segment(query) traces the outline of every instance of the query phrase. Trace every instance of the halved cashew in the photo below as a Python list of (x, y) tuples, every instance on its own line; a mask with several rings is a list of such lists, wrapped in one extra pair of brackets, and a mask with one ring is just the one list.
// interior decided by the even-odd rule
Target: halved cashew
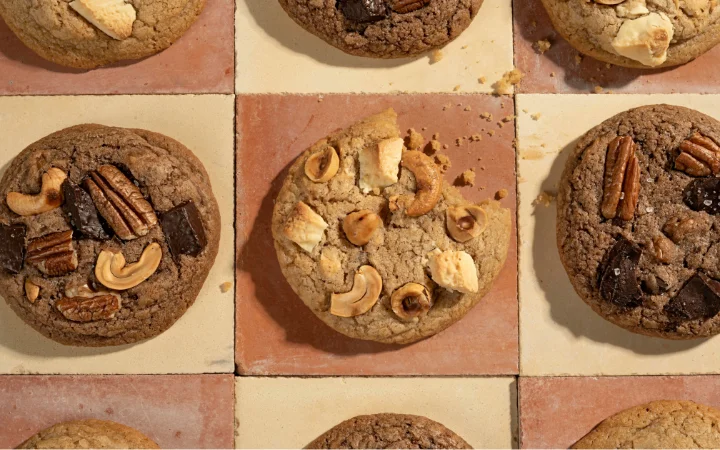
[(368, 243), (377, 229), (382, 226), (382, 219), (376, 214), (369, 210), (361, 210), (352, 213), (346, 216), (343, 221), (342, 227), (348, 240), (353, 244), (358, 246), (362, 246)]
[(425, 316), (432, 306), (432, 299), (426, 287), (421, 284), (412, 282), (406, 284), (393, 292), (391, 299), (391, 303), (392, 309), (398, 317), (404, 320), (411, 320), (418, 317)]
[(11, 192), (7, 194), (6, 201), (10, 209), (17, 214), (23, 216), (28, 216), (40, 214), (54, 209), (60, 206), (63, 200), (61, 189), (63, 183), (67, 177), (63, 170), (56, 168), (50, 168), (42, 177), (42, 185), (40, 193), (33, 195)]
[(322, 150), (311, 155), (307, 160), (305, 164), (305, 174), (312, 181), (317, 183), (326, 182), (333, 178), (337, 174), (339, 167), (339, 158), (337, 152), (333, 147), (328, 145)]
[(430, 157), (419, 151), (405, 151), (402, 158), (402, 166), (412, 171), (416, 179), (416, 193), (413, 202), (407, 207), (405, 211), (408, 216), (417, 217), (425, 214), (433, 209), (440, 199), (442, 192), (442, 177), (437, 167)]
[(446, 212), (446, 225), (449, 235), (456, 241), (462, 243), (466, 242), (480, 235), (487, 228), (487, 215), (483, 208), (476, 205), (468, 206), (453, 206), (448, 208)]
[(36, 301), (39, 295), (40, 290), (40, 286), (35, 284), (28, 278), (25, 279), (24, 285), (26, 296), (28, 300), (32, 303)]
[(95, 273), (97, 280), (106, 287), (116, 290), (126, 290), (139, 285), (155, 273), (162, 259), (162, 250), (159, 244), (153, 243), (145, 248), (140, 258), (136, 263), (127, 265), (124, 255), (119, 252), (115, 252), (108, 250), (101, 251), (96, 264)]
[(365, 313), (371, 309), (377, 302), (382, 289), (382, 278), (374, 267), (366, 265), (359, 268), (354, 277), (353, 289), (346, 293), (341, 294), (333, 293), (331, 296), (331, 304), (330, 313), (340, 317), (354, 317)]

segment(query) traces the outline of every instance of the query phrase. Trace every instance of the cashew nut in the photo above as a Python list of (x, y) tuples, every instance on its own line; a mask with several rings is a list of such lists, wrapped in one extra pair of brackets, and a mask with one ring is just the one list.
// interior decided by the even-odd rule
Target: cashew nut
[(425, 214), (433, 209), (440, 199), (442, 192), (442, 179), (439, 170), (432, 160), (426, 155), (419, 151), (414, 150), (404, 152), (402, 159), (402, 166), (414, 173), (416, 180), (416, 192), (414, 200), (406, 209), (406, 214), (411, 217), (417, 217)]
[(308, 178), (314, 182), (318, 183), (327, 182), (335, 176), (339, 168), (339, 158), (336, 151), (333, 147), (328, 145), (322, 150), (311, 155), (307, 160), (305, 164), (305, 173)]
[(39, 295), (40, 287), (32, 282), (28, 277), (24, 283), (25, 290), (27, 299), (32, 303), (36, 301)]
[(393, 310), (398, 317), (404, 320), (411, 320), (418, 317), (424, 316), (432, 306), (432, 300), (428, 291), (423, 285), (416, 283), (408, 283), (392, 293), (391, 300), (391, 305)]
[(382, 219), (376, 214), (368, 210), (362, 210), (349, 214), (344, 218), (342, 226), (348, 240), (353, 244), (358, 246), (362, 246), (368, 243), (377, 229), (382, 226)]
[(162, 259), (162, 250), (159, 244), (153, 243), (145, 248), (140, 258), (136, 263), (127, 265), (124, 255), (119, 252), (115, 252), (108, 250), (103, 250), (98, 257), (95, 270), (95, 275), (98, 281), (105, 286), (111, 289), (118, 290), (126, 290), (139, 285), (155, 273)]
[(331, 296), (331, 304), (330, 313), (336, 316), (343, 317), (354, 317), (365, 313), (371, 309), (377, 302), (382, 289), (382, 278), (374, 267), (366, 265), (359, 268), (354, 277), (353, 289), (346, 293), (341, 294), (333, 293)]
[(61, 191), (61, 186), (67, 177), (64, 171), (57, 168), (50, 168), (42, 177), (42, 185), (40, 193), (33, 195), (23, 194), (15, 192), (11, 192), (7, 194), (6, 201), (9, 208), (18, 215), (25, 216), (37, 215), (54, 209), (58, 207), (62, 204), (63, 199)]
[(466, 242), (480, 235), (487, 228), (487, 215), (483, 208), (476, 205), (468, 206), (456, 206), (448, 207), (446, 214), (446, 225), (449, 235), (456, 241), (462, 243)]

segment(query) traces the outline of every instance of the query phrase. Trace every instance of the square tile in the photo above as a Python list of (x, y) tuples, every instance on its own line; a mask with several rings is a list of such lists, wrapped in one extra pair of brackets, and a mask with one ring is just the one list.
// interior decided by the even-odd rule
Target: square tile
[(205, 8), (195, 24), (173, 46), (161, 53), (138, 61), (126, 61), (104, 68), (88, 71), (64, 67), (47, 61), (38, 56), (21, 42), (0, 19), (0, 95), (117, 94), (202, 93), (232, 93), (234, 81), (234, 25), (233, 18), (234, 0), (208, 0)]
[[(510, 194), (502, 202), (505, 207), (515, 209), (515, 154), (512, 143), (514, 132), (511, 122), (501, 128), (478, 117), (485, 111), (492, 113), (496, 121), (515, 112), (510, 97), (446, 95), (356, 96), (264, 96), (239, 96), (237, 103), (238, 173), (237, 200), (237, 348), (236, 361), (240, 373), (250, 375), (405, 375), (517, 374), (517, 341), (516, 246), (514, 234), (506, 264), (489, 294), (462, 320), (436, 336), (409, 346), (392, 346), (347, 338), (328, 327), (313, 314), (294, 293), (284, 278), (278, 265), (270, 229), (274, 200), (284, 180), (288, 166), (308, 147), (334, 130), (346, 127), (362, 117), (393, 107), (399, 114), (400, 130), (427, 128), (426, 137), (440, 131), (441, 141), (451, 145), (446, 151), (454, 165), (445, 177), (450, 183), (461, 172), (472, 167), (477, 169), (476, 187), (461, 188), (464, 195), (473, 202), (493, 196), (499, 189), (506, 188)], [(493, 138), (485, 133), (482, 141), (455, 146), (454, 139), (478, 133), (483, 129), (495, 131)]]
[[(556, 209), (554, 202), (548, 207), (534, 201), (543, 192), (555, 193), (567, 158), (579, 138), (590, 129), (616, 114), (637, 106), (662, 103), (676, 104), (698, 110), (720, 119), (720, 96), (687, 94), (683, 95), (620, 95), (616, 96), (564, 95), (518, 95), (517, 110), (522, 111), (518, 120), (518, 145), (520, 265), (519, 263), (521, 375), (609, 375), (717, 373), (720, 369), (720, 361), (716, 356), (720, 350), (720, 338), (685, 341), (673, 341), (634, 334), (606, 321), (596, 314), (576, 295), (560, 261), (555, 239)], [(530, 115), (538, 113), (540, 117), (534, 121)]]
[(626, 409), (656, 400), (689, 400), (717, 408), (720, 407), (720, 376), (642, 377), (633, 377), (618, 377), (520, 378), (519, 383), (520, 434), (521, 448), (568, 448), (584, 436), (603, 420)]
[[(580, 64), (576, 63), (577, 52), (555, 31), (540, 0), (514, 0), (515, 65), (527, 75), (517, 90), (522, 93), (591, 93), (596, 86), (618, 93), (715, 93), (720, 82), (720, 45), (688, 64), (675, 68), (651, 70), (633, 69), (611, 66), (587, 56), (583, 58)], [(545, 39), (549, 40), (553, 46), (546, 52), (540, 55), (532, 45), (536, 42)]]
[(0, 435), (0, 448), (14, 448), (36, 433), (57, 423), (74, 420), (95, 419), (114, 421), (137, 429), (159, 444), (160, 448), (232, 448), (233, 442), (234, 404), (233, 375), (144, 376), (8, 376), (0, 377)]
[(236, 378), (236, 448), (301, 448), (334, 426), (357, 415), (383, 413), (399, 413), (420, 415), (441, 423), (459, 435), (475, 448), (510, 448), (517, 445), (517, 386), (514, 378), (308, 378), (249, 378)]
[[(491, 84), (513, 67), (511, 3), (507, 0), (486, 0), (470, 27), (458, 38), (444, 48), (442, 61), (431, 65), (427, 56), (410, 59), (385, 60), (352, 56), (346, 54), (301, 28), (286, 14), (277, 1), (261, 0), (238, 0), (236, 15), (236, 46), (237, 52), (236, 93), (349, 93), (426, 92), (450, 92), (458, 85), (462, 92), (492, 92)], [(484, 84), (477, 82), (482, 75), (489, 81)]]
[(167, 135), (185, 144), (203, 163), (209, 174), (214, 193), (219, 203), (222, 222), (220, 250), (215, 263), (196, 302), (176, 324), (160, 336), (134, 345), (100, 348), (67, 347), (47, 339), (20, 320), (4, 301), (0, 301), (0, 373), (229, 373), (233, 372), (233, 292), (221, 293), (219, 285), (234, 278), (233, 226), (234, 184), (233, 161), (233, 96), (207, 95), (203, 96), (166, 96), (0, 97), (0, 127), (3, 135), (0, 156), (0, 177), (14, 156), (31, 143), (53, 132), (75, 124), (91, 123), (147, 129)]

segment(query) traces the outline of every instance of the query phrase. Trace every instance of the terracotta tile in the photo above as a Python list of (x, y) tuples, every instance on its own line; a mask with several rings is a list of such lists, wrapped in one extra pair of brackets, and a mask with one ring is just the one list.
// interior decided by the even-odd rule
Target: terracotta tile
[(232, 448), (234, 435), (234, 384), (232, 375), (150, 376), (24, 376), (0, 376), (0, 448), (13, 448), (40, 430), (60, 422), (90, 418), (115, 421), (136, 428), (158, 443), (161, 448)]
[(519, 384), (520, 432), (521, 448), (567, 448), (585, 435), (604, 419), (625, 409), (655, 400), (690, 400), (720, 408), (720, 376), (645, 377), (621, 377), (585, 378), (581, 377), (561, 378), (521, 378)]
[[(656, 70), (629, 69), (616, 66), (607, 67), (606, 63), (585, 56), (579, 66), (575, 60), (577, 53), (554, 29), (540, 0), (514, 0), (515, 65), (527, 75), (517, 92), (526, 93), (589, 93), (594, 91), (595, 86), (618, 93), (716, 93), (720, 80), (720, 46), (701, 56), (694, 61), (676, 68)], [(553, 44), (550, 50), (541, 55), (533, 47), (533, 43), (546, 38)], [(555, 76), (551, 77), (550, 72), (555, 72)]]
[[(478, 173), (476, 188), (462, 188), (468, 198), (477, 201), (491, 196), (502, 187), (508, 189), (510, 195), (502, 201), (504, 205), (515, 210), (515, 153), (512, 146), (514, 127), (511, 122), (501, 128), (478, 117), (482, 111), (489, 111), (497, 119), (513, 113), (513, 101), (508, 97), (445, 95), (379, 95), (357, 96), (244, 96), (238, 98), (237, 229), (237, 365), (243, 374), (395, 375), (406, 374), (517, 374), (517, 300), (516, 243), (514, 238), (506, 265), (491, 292), (463, 320), (436, 336), (410, 346), (390, 346), (346, 338), (325, 325), (311, 313), (294, 293), (280, 272), (270, 231), (273, 202), (285, 176), (288, 165), (307, 147), (333, 130), (350, 125), (355, 120), (392, 106), (399, 112), (401, 129), (427, 127), (426, 138), (437, 132), (450, 147), (447, 151), (454, 165), (445, 178), (451, 182), (464, 169), (475, 167)], [(496, 130), (494, 138), (487, 135), (478, 143), (458, 147), (453, 144), (455, 138), (480, 132), (481, 128)], [(444, 112), (443, 105), (452, 105)]]
[(135, 62), (122, 62), (110, 67), (89, 71), (77, 70), (60, 66), (42, 59), (20, 42), (0, 19), (0, 95), (75, 94), (187, 93), (232, 93), (234, 80), (234, 24), (233, 20), (234, 0), (208, 0), (205, 9), (198, 20), (181, 39), (163, 53)]

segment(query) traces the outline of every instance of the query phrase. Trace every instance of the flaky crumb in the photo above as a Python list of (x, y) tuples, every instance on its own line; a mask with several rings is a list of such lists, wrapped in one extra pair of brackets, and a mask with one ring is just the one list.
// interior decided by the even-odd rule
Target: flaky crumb
[(555, 199), (556, 195), (546, 191), (542, 191), (536, 198), (533, 202), (533, 206), (539, 206), (549, 207)]
[(594, 91), (596, 94), (600, 94), (603, 93), (603, 89), (600, 85), (594, 87)]
[(451, 104), (447, 104), (443, 106), (443, 111), (447, 111), (446, 110), (452, 107), (452, 105)]
[(574, 60), (576, 65), (580, 65), (581, 64), (583, 60), (583, 56), (579, 54), (576, 54)]
[(507, 197), (508, 195), (508, 190), (503, 188), (496, 192), (495, 197), (497, 200), (501, 200)]
[(482, 136), (480, 134), (476, 133), (476, 134), (471, 135), (469, 139), (473, 142), (477, 142), (482, 140)]
[(435, 157), (435, 162), (443, 173), (448, 170), (451, 166), (451, 162), (448, 156), (443, 154), (436, 154)]
[(499, 81), (498, 81), (492, 86), (496, 94), (501, 95), (511, 95), (513, 92), (513, 86), (517, 85), (523, 79), (524, 75), (519, 69), (516, 68), (511, 71), (505, 73)]
[(457, 177), (454, 183), (457, 186), (470, 186), (470, 187), (474, 186), (475, 181), (476, 177), (475, 168), (470, 169), (465, 171)]
[(502, 118), (502, 122), (503, 122), (507, 123), (512, 121), (515, 120), (516, 116), (514, 115), (509, 115)]
[(430, 64), (434, 64), (439, 62), (443, 59), (444, 55), (442, 51), (440, 49), (436, 49), (431, 53), (430, 58)]
[(464, 109), (464, 111), (471, 111), (472, 109), (472, 107), (470, 106), (466, 106)]
[(480, 114), (480, 118), (486, 119), (489, 123), (490, 122), (493, 120), (493, 115), (490, 113), (488, 112), (484, 112)]
[(432, 137), (433, 140), (439, 140), (440, 138), (440, 134), (439, 132), (435, 132)]
[(425, 153), (429, 155), (431, 155), (438, 152), (442, 149), (442, 143), (434, 139), (430, 141), (428, 146), (426, 146)]
[(462, 88), (461, 87), (460, 85), (456, 85), (453, 89), (453, 91), (457, 92), (458, 91)]
[(487, 80), (488, 79), (484, 76), (482, 76), (478, 78), (478, 82), (481, 84), (485, 84)]
[(222, 293), (226, 293), (228, 292), (232, 289), (233, 285), (233, 283), (229, 281), (227, 282), (225, 282), (220, 285), (220, 289)]
[(494, 130), (490, 130), (487, 132), (490, 137), (491, 135), (491, 137), (495, 135), (495, 131)]
[(465, 138), (457, 138), (455, 142), (457, 147), (461, 147), (463, 145), (464, 139)]
[(424, 137), (414, 129), (412, 128), (408, 130), (408, 135), (405, 140), (406, 146), (409, 150), (414, 150), (418, 149), (422, 147), (425, 141)]
[(555, 77), (556, 75), (557, 74), (553, 71), (554, 72), (550, 72), (550, 77)]
[(535, 113), (531, 115), (532, 120), (536, 120), (535, 121), (539, 120), (542, 115), (541, 113)]
[(543, 54), (551, 48), (552, 44), (546, 39), (542, 40), (539, 40), (533, 44), (536, 50), (541, 54)]

